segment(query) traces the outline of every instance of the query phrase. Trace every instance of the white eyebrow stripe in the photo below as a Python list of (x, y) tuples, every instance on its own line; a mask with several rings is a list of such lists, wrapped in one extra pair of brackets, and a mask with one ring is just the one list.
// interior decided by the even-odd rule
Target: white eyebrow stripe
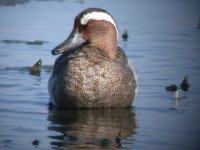
[(113, 24), (115, 28), (117, 33), (117, 38), (118, 36), (118, 30), (114, 20), (109, 14), (102, 12), (90, 12), (92, 13), (88, 13), (84, 15), (83, 16), (80, 21), (80, 22), (82, 25), (86, 25), (87, 24), (89, 20), (103, 20), (109, 22)]

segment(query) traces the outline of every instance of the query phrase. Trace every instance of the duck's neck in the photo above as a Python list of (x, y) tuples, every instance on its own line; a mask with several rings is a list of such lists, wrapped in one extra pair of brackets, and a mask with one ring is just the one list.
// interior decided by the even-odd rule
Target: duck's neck
[(98, 41), (95, 42), (94, 45), (96, 47), (104, 53), (109, 59), (114, 60), (116, 56), (117, 52), (117, 38), (115, 39), (112, 38), (108, 36), (106, 38), (104, 37), (103, 36), (101, 40), (101, 36), (98, 40)]
[(95, 25), (95, 30), (92, 32), (96, 32), (91, 41), (91, 45), (97, 48), (103, 52), (109, 59), (114, 60), (116, 58), (117, 52), (118, 39), (117, 30), (112, 24), (105, 22), (101, 22), (101, 27), (100, 25), (96, 27)]

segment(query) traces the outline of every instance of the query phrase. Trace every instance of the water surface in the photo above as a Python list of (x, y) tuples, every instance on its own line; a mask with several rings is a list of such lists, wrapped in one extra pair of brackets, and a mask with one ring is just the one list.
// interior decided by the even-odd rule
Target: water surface
[[(6, 1), (0, 1), (0, 149), (11, 149), (15, 150), (28, 149), (131, 149), (140, 150), (147, 149), (151, 150), (160, 149), (169, 149), (182, 150), (192, 149), (196, 150), (200, 148), (200, 95), (199, 91), (200, 87), (200, 30), (198, 26), (200, 17), (199, 0), (145, 0), (109, 1), (105, 0), (99, 1), (80, 0), (74, 1), (52, 0), (17, 0), (8, 4)], [(95, 110), (48, 110), (48, 100), (47, 83), (52, 71), (52, 66), (57, 56), (52, 56), (50, 52), (57, 44), (64, 40), (71, 31), (74, 17), (82, 10), (89, 7), (100, 7), (109, 11), (114, 17), (117, 23), (119, 30), (119, 45), (124, 48), (130, 60), (135, 66), (138, 72), (139, 80), (139, 91), (131, 109)], [(184, 76), (188, 76), (190, 87), (188, 91), (179, 90), (181, 99), (175, 99), (173, 92), (166, 91), (165, 87), (172, 84), (179, 86)], [(40, 57), (43, 62), (40, 74), (36, 75), (31, 75), (30, 68)], [(129, 36), (126, 42), (121, 37), (126, 28)], [(115, 142), (116, 137), (121, 131), (121, 146)]]

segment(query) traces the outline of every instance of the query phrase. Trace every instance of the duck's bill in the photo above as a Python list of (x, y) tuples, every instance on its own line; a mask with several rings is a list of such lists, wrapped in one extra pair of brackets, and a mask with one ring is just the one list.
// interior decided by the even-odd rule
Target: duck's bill
[(52, 54), (54, 55), (62, 53), (71, 49), (73, 49), (80, 46), (86, 42), (86, 41), (78, 32), (78, 31), (73, 30), (67, 39), (60, 44), (52, 50)]

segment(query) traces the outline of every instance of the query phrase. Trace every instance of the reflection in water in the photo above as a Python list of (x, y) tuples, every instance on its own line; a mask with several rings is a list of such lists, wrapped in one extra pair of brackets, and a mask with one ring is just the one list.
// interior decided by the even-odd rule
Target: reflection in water
[[(57, 148), (59, 147), (74, 148), (98, 149), (105, 148), (113, 149), (117, 147), (117, 143), (115, 143), (115, 140), (121, 130), (121, 138), (123, 142), (123, 138), (128, 137), (134, 134), (134, 131), (136, 127), (134, 111), (133, 113), (131, 109), (107, 109), (109, 110), (102, 109), (98, 109), (94, 110), (90, 109), (91, 110), (54, 110), (49, 112), (48, 121), (50, 121), (48, 126), (48, 130), (57, 132), (55, 134), (48, 137), (53, 141), (51, 143), (52, 147)], [(123, 148), (123, 143), (122, 145)]]

